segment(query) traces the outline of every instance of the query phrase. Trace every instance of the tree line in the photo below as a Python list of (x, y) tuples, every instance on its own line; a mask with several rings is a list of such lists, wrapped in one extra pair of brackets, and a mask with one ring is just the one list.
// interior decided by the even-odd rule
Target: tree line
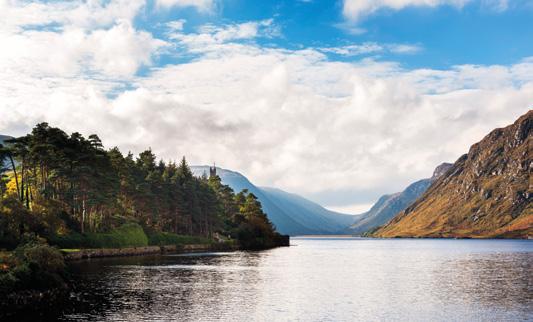
[(0, 184), (0, 245), (16, 244), (25, 234), (32, 233), (50, 239), (75, 233), (82, 234), (110, 231), (127, 223), (136, 222), (148, 233), (164, 232), (179, 235), (200, 236), (211, 238), (214, 234), (231, 237), (251, 246), (270, 243), (279, 236), (263, 211), (260, 203), (254, 195), (245, 191), (236, 193), (228, 186), (222, 184), (219, 176), (194, 177), (184, 156), (180, 163), (159, 161), (150, 148), (135, 156), (131, 152), (124, 155), (117, 147), (106, 150), (97, 135), (84, 136), (76, 132), (69, 135), (61, 129), (42, 123), (35, 126), (31, 132), (24, 136), (8, 140), (0, 148), (0, 164), (4, 167)]

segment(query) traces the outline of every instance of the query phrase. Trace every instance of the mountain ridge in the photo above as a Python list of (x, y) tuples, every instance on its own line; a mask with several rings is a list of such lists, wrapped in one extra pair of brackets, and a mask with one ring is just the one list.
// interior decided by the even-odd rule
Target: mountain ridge
[(433, 182), (449, 170), (452, 164), (448, 163), (443, 163), (435, 168), (432, 177), (419, 180), (406, 187), (403, 191), (392, 194), (387, 194), (380, 197), (376, 203), (372, 206), (370, 210), (358, 216), (356, 220), (351, 226), (346, 229), (346, 232), (356, 235), (361, 235), (376, 228), (385, 224), (389, 221), (397, 214), (405, 209), (410, 205), (428, 189)]
[(533, 110), (530, 110), (509, 126), (493, 130), (480, 141), (471, 146), (467, 154), (460, 157), (446, 173), (432, 184), (422, 197), (373, 234), (377, 237), (458, 237), (491, 238), (499, 237), (528, 238), (533, 234), (533, 207), (531, 201), (533, 194), (533, 180), (531, 174), (533, 167), (533, 141), (532, 137), (533, 121)]
[[(292, 235), (327, 234), (335, 234), (340, 232), (353, 222), (353, 216), (339, 213), (328, 210), (321, 206), (294, 193), (289, 193), (277, 188), (255, 186), (248, 178), (236, 171), (216, 167), (217, 173), (221, 178), (223, 183), (228, 185), (237, 192), (246, 189), (257, 196), (270, 220), (274, 223), (280, 233)], [(209, 166), (191, 166), (191, 170), (195, 176), (201, 176), (209, 173)]]

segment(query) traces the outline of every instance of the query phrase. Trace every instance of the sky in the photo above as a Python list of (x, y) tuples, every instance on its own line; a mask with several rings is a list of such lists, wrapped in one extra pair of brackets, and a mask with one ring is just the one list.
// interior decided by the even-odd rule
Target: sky
[(433, 169), (442, 162), (453, 162), (494, 128), (506, 126), (533, 107), (533, 0), (295, 0), (291, 1), (197, 0), (16, 1), (0, 0), (0, 134), (23, 135), (41, 121), (68, 131), (99, 135), (107, 147), (117, 146), (124, 152), (138, 153), (149, 147), (164, 160), (176, 160), (185, 155), (192, 165), (213, 164), (242, 173), (257, 185), (277, 187), (304, 196), (329, 208), (353, 214), (363, 212), (383, 194), (400, 191), (414, 181), (431, 176)]

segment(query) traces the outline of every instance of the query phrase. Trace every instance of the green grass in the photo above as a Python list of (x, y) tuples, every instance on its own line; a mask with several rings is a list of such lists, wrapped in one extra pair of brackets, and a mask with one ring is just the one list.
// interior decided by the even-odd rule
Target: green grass
[(139, 247), (148, 246), (148, 238), (140, 225), (133, 223), (127, 223), (109, 233), (91, 233), (87, 234), (89, 246), (95, 248), (112, 248), (135, 247)]
[(107, 233), (89, 233), (85, 234), (73, 233), (68, 235), (55, 237), (50, 239), (50, 243), (68, 251), (76, 251), (82, 248), (112, 248), (139, 247), (148, 246), (148, 238), (141, 226), (135, 223), (127, 223)]
[(58, 236), (50, 240), (51, 244), (58, 246), (63, 253), (73, 253), (85, 248), (118, 248), (152, 246), (177, 245), (196, 244), (210, 244), (214, 241), (205, 237), (181, 235), (165, 232), (151, 232), (147, 235), (140, 225), (133, 223), (128, 223), (108, 233), (90, 233), (84, 234), (74, 233), (63, 236)]
[(168, 245), (173, 245), (196, 244), (208, 244), (212, 243), (212, 240), (202, 237), (195, 236), (179, 235), (171, 233), (163, 232), (155, 232), (148, 235), (149, 245), (157, 246)]
[(81, 251), (81, 249), (73, 249), (63, 248), (65, 249), (60, 249), (61, 252), (68, 253), (72, 253)]

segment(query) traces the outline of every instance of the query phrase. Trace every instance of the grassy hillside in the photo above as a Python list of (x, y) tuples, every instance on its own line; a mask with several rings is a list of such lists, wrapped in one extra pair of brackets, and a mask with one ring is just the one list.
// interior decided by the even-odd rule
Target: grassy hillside
[(531, 174), (533, 162), (533, 141), (532, 137), (533, 119), (533, 111), (529, 111), (508, 127), (494, 130), (481, 141), (473, 145), (468, 153), (459, 158), (450, 170), (432, 185), (422, 197), (386, 225), (373, 234), (379, 237), (467, 237), (478, 238), (501, 237), (526, 238), (533, 235), (533, 212), (531, 201), (533, 194)]

